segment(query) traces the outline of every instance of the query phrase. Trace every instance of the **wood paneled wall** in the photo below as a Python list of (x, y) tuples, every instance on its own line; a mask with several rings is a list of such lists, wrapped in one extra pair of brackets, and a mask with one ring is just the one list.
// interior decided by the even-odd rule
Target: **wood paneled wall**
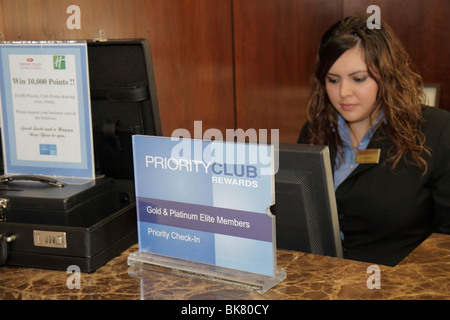
[[(319, 39), (323, 32), (332, 24), (347, 15), (365, 12), (369, 5), (376, 4), (381, 8), (381, 17), (392, 25), (427, 82), (440, 82), (443, 86), (441, 104), (444, 108), (450, 108), (450, 72), (449, 53), (450, 39), (446, 19), (450, 14), (450, 1), (444, 0), (195, 0), (0, 0), (0, 39), (8, 40), (93, 39), (102, 29), (106, 38), (147, 38), (151, 43), (163, 133), (169, 136), (176, 128), (187, 128), (194, 134), (193, 122), (201, 119), (203, 132), (209, 128), (219, 128), (225, 136), (225, 129), (279, 129), (281, 142), (295, 142), (305, 118), (305, 110), (309, 89), (309, 81)], [(81, 11), (81, 29), (69, 29), (65, 23), (72, 13), (65, 12), (70, 5), (78, 5)]]
[(310, 85), (309, 81), (312, 71), (319, 40), (321, 36), (331, 24), (339, 20), (341, 16), (341, 1), (317, 0), (313, 1), (271, 0), (239, 0), (234, 2), (234, 31), (236, 86), (236, 105), (237, 127), (242, 129), (255, 128), (280, 129), (280, 141), (295, 142), (305, 119), (306, 103), (308, 99)]
[[(203, 129), (216, 128), (223, 130), (235, 127), (233, 49), (231, 0), (82, 0), (0, 0), (4, 21), (2, 31), (5, 40), (94, 39), (102, 29), (106, 38), (147, 38), (151, 43), (163, 133), (170, 136), (173, 130), (186, 127), (194, 135), (193, 125), (195, 120), (201, 120)], [(78, 5), (81, 12), (81, 29), (67, 29), (66, 22), (71, 15), (65, 12), (70, 5)]]

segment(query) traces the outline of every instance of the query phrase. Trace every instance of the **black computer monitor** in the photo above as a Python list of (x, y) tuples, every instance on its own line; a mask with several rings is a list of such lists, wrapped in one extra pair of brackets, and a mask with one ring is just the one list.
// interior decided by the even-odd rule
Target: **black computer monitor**
[(275, 203), (273, 211), (276, 217), (276, 225), (277, 247), (280, 248), (322, 255), (337, 257), (342, 257), (342, 249), (336, 202), (335, 197), (329, 149), (325, 146), (319, 146), (299, 144), (280, 144), (278, 150), (278, 170), (275, 176)]

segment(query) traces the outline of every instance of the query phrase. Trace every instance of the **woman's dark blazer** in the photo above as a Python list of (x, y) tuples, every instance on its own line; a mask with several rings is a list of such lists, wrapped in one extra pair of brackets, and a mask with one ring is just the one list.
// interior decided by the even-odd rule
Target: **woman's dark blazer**
[[(420, 169), (408, 164), (402, 160), (394, 173), (385, 163), (386, 153), (393, 143), (382, 137), (378, 129), (369, 144), (368, 149), (381, 149), (380, 164), (360, 164), (336, 190), (336, 197), (340, 226), (343, 233), (344, 258), (391, 266), (396, 265), (433, 232), (450, 234), (450, 113), (442, 109), (425, 107), (423, 112), (425, 120), (422, 129), (426, 138), (426, 147), (431, 151), (431, 156), (425, 156), (429, 170), (423, 175)], [(307, 123), (303, 128), (298, 143), (305, 143)], [(333, 168), (336, 154), (330, 149)]]

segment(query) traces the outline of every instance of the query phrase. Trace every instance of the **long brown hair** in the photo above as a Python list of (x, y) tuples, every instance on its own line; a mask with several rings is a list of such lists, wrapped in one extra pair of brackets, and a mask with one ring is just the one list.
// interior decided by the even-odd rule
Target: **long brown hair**
[(427, 163), (422, 157), (423, 152), (428, 153), (424, 145), (426, 139), (419, 127), (423, 121), (422, 111), (423, 87), (422, 80), (419, 74), (413, 71), (410, 58), (400, 42), (391, 29), (385, 22), (381, 22), (381, 29), (368, 29), (367, 24), (368, 15), (355, 15), (344, 19), (333, 25), (322, 37), (316, 59), (312, 81), (312, 90), (307, 108), (308, 132), (309, 143), (327, 145), (338, 153), (342, 141), (337, 133), (337, 111), (333, 107), (327, 95), (325, 87), (325, 81), (327, 73), (336, 60), (346, 51), (357, 46), (361, 47), (365, 54), (365, 59), (369, 74), (378, 84), (376, 107), (383, 111), (384, 121), (387, 125), (382, 127), (384, 135), (393, 142), (393, 146), (388, 152), (387, 160), (393, 170), (402, 158), (426, 172), (427, 168)]

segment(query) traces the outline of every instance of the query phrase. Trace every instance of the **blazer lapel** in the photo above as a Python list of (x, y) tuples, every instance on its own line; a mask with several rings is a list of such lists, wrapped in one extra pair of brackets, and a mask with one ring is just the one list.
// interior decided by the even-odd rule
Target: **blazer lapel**
[(386, 158), (387, 154), (387, 150), (389, 149), (390, 145), (387, 139), (380, 139), (380, 130), (377, 130), (369, 143), (367, 147), (367, 149), (380, 149), (381, 151), (379, 161), (378, 163), (360, 164), (359, 164), (353, 172), (349, 175), (347, 179), (359, 174), (373, 167), (373, 166), (377, 166), (383, 163)]

